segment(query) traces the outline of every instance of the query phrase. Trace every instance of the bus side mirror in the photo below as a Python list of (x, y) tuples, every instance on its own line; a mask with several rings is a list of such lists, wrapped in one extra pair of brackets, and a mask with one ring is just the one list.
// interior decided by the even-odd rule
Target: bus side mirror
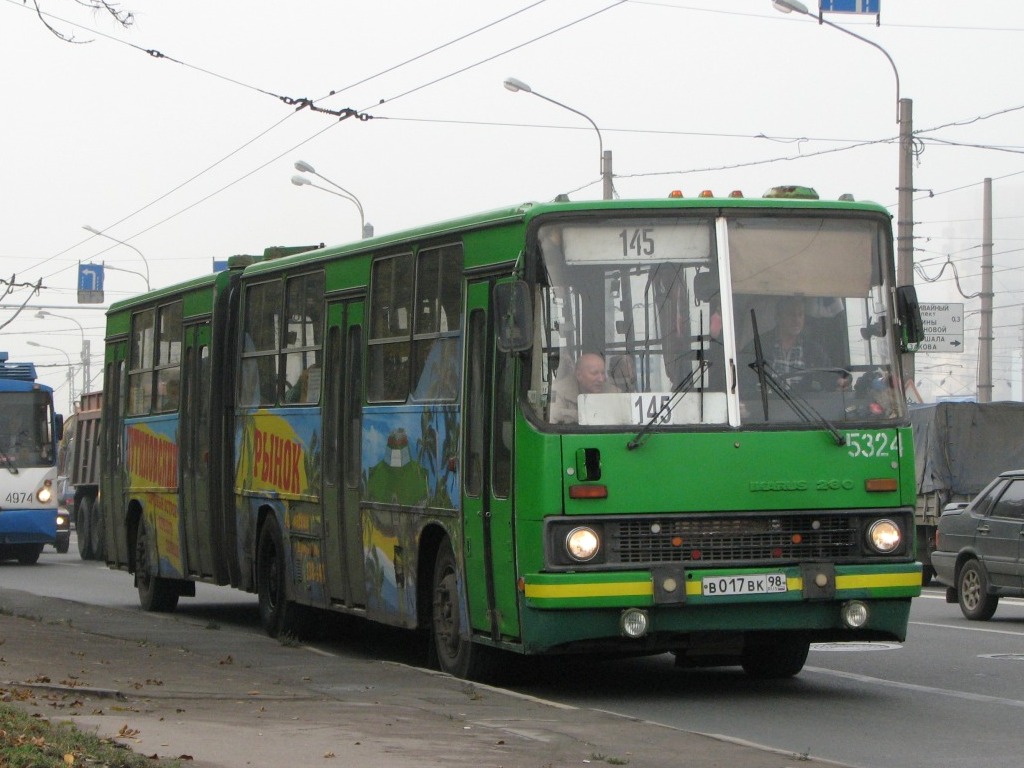
[(905, 352), (909, 346), (917, 344), (924, 340), (924, 332), (920, 309), (915, 286), (900, 286), (896, 288), (896, 303), (897, 317), (902, 329), (902, 343)]
[(58, 441), (63, 438), (64, 430), (64, 418), (62, 414), (54, 414), (54, 423), (55, 439)]
[(497, 347), (502, 352), (521, 352), (530, 348), (533, 337), (532, 318), (533, 320), (532, 303), (528, 286), (522, 279), (513, 282), (499, 283), (494, 286), (493, 295), (493, 306)]

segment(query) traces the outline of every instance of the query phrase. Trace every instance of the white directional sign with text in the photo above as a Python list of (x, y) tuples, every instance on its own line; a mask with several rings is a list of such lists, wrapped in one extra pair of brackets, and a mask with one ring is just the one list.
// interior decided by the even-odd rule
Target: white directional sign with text
[(917, 352), (960, 352), (964, 351), (963, 303), (920, 303), (920, 307), (923, 323), (924, 339), (917, 348)]

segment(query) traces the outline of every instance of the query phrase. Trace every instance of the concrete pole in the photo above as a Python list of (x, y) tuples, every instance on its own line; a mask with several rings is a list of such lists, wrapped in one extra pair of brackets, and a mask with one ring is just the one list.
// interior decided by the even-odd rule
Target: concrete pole
[(90, 360), (91, 356), (90, 341), (83, 338), (82, 345), (82, 362), (83, 382), (81, 390), (81, 394), (86, 393), (89, 388), (91, 379)]
[[(902, 97), (899, 101), (899, 112), (898, 117), (899, 131), (898, 202), (897, 235), (897, 285), (914, 285), (913, 252), (913, 154), (912, 99)], [(911, 380), (915, 377), (914, 354), (904, 354), (902, 359), (904, 375)]]
[(985, 178), (983, 186), (983, 231), (981, 276), (982, 282), (980, 295), (981, 300), (979, 343), (978, 390), (978, 402), (983, 403), (991, 402), (993, 393), (992, 370), (993, 317), (992, 260), (992, 197), (991, 178)]
[(612, 158), (612, 150), (604, 150), (602, 154), (602, 174), (603, 196), (604, 201), (613, 199), (613, 181)]

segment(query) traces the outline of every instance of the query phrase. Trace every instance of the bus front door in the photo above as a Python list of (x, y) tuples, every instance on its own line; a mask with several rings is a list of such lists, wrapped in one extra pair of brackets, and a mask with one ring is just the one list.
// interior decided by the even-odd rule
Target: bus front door
[(517, 638), (520, 634), (516, 590), (515, 547), (512, 488), (514, 361), (511, 355), (496, 351), (490, 302), (494, 280), (482, 280), (468, 285), (467, 304), (463, 471), (463, 552), (472, 626), (477, 630), (489, 632), (493, 640)]

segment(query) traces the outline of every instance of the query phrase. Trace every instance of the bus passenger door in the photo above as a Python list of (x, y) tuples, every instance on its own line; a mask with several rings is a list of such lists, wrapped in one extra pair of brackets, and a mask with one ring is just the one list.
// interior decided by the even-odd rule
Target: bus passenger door
[(465, 566), (472, 626), (476, 629), (487, 631), (494, 640), (519, 637), (519, 622), (516, 583), (512, 489), (514, 360), (511, 355), (496, 351), (490, 305), (493, 280), (470, 283), (467, 293), (466, 357), (462, 504)]
[(209, 467), (210, 463), (210, 323), (186, 326), (184, 333), (185, 343), (183, 363), (178, 439), (182, 478), (180, 489), (180, 499), (186, 546), (186, 572), (193, 577), (212, 577), (216, 572), (211, 543), (217, 535), (211, 516)]
[(325, 368), (327, 372), (322, 409), (324, 444), (323, 491), (327, 580), (330, 602), (353, 608), (365, 608), (366, 592), (363, 576), (362, 536), (359, 516), (360, 460), (362, 383), (362, 302), (334, 302), (328, 306)]

